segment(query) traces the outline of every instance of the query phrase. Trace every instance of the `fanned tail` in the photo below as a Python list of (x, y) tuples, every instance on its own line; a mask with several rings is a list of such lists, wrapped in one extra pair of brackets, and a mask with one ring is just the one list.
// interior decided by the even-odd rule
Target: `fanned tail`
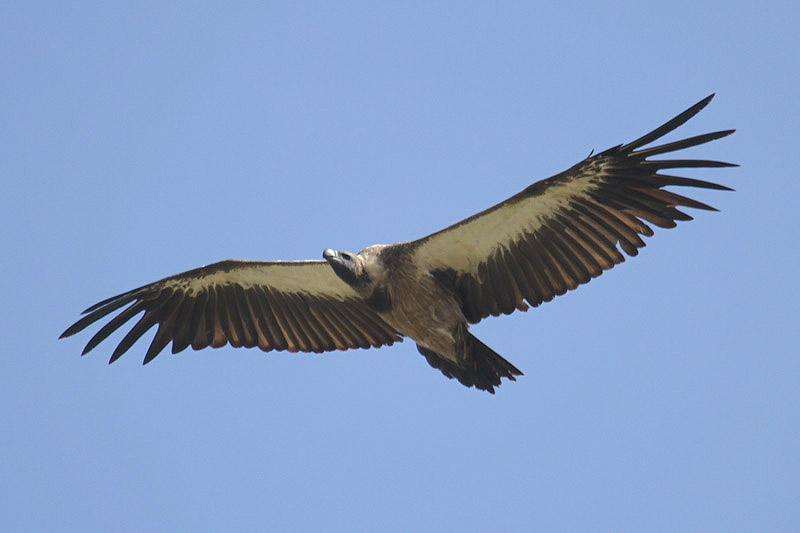
[(521, 371), (467, 331), (466, 338), (467, 355), (462, 365), (458, 365), (433, 351), (417, 344), (418, 350), (426, 359), (431, 366), (438, 369), (449, 378), (456, 378), (459, 382), (468, 387), (473, 387), (494, 394), (494, 387), (501, 386), (501, 378), (505, 377), (512, 381), (516, 381), (515, 376), (524, 375)]

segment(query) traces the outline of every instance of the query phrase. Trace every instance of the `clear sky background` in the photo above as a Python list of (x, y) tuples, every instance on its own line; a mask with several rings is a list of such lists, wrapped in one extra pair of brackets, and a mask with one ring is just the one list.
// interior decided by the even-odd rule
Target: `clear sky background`
[[(798, 341), (798, 77), (797, 2), (610, 2), (271, 3), (267, 4), (5, 2), (0, 10), (0, 137), (3, 371), (0, 376), (0, 530), (488, 531), (800, 531), (800, 353)], [(431, 369), (409, 341), (389, 348), (306, 355), (228, 348), (161, 356), (144, 368), (141, 364), (150, 334), (113, 366), (106, 365), (119, 334), (82, 359), (79, 354), (95, 329), (63, 341), (56, 338), (85, 307), (107, 297), (177, 272), (227, 258), (319, 259), (324, 248), (352, 249), (421, 237), (512, 195), (532, 182), (565, 169), (589, 154), (638, 137), (712, 92), (717, 99), (670, 139), (735, 127), (734, 136), (692, 150), (691, 155), (737, 162), (740, 169), (709, 169), (685, 174), (727, 184), (737, 192), (699, 191), (694, 196), (721, 209), (651, 238), (641, 254), (567, 296), (525, 313), (489, 319), (473, 331), (526, 373), (517, 383), (504, 382), (495, 396), (464, 387)]]

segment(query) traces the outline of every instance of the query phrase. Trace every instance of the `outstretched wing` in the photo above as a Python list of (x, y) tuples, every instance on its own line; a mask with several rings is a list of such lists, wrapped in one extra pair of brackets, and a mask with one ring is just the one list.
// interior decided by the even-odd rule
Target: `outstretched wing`
[(172, 353), (180, 352), (189, 346), (196, 350), (208, 347), (220, 347), (228, 343), (235, 347), (258, 347), (265, 351), (280, 350), (315, 352), (388, 345), (401, 339), (397, 333), (366, 305), (351, 288), (337, 277), (325, 261), (266, 262), (227, 260), (172, 276), (102, 301), (84, 311), (85, 316), (62, 333), (61, 338), (75, 334), (104, 317), (128, 305), (93, 336), (84, 349), (84, 355), (139, 313), (145, 312), (115, 349), (109, 362), (115, 361), (153, 326), (159, 326), (143, 360), (146, 365), (172, 341)]
[(685, 159), (651, 160), (647, 158), (702, 144), (731, 134), (734, 130), (717, 131), (649, 148), (642, 148), (682, 125), (710, 102), (712, 94), (655, 130), (628, 144), (620, 145), (588, 158), (562, 173), (533, 184), (518, 194), (495, 206), (429, 236), (406, 244), (413, 249), (415, 261), (453, 291), (469, 321), (475, 323), (490, 315), (506, 314), (538, 305), (579, 286), (625, 260), (617, 246), (633, 257), (645, 244), (639, 235), (650, 236), (654, 233), (646, 222), (665, 228), (676, 227), (676, 221), (692, 220), (678, 206), (709, 210), (716, 210), (705, 204), (663, 189), (671, 185), (723, 190), (732, 189), (704, 181), (659, 173), (665, 169), (737, 166), (717, 161)]

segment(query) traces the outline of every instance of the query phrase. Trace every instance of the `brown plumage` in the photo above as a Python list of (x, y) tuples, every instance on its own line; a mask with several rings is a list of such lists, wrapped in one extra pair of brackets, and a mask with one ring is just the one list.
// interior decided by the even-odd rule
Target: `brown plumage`
[(716, 161), (686, 159), (652, 160), (647, 158), (699, 145), (731, 134), (734, 130), (718, 131), (648, 148), (643, 148), (693, 117), (712, 99), (711, 95), (655, 130), (634, 141), (591, 156), (566, 171), (536, 183), (495, 206), (426, 237), (411, 242), (371, 246), (356, 254), (328, 249), (323, 253), (324, 261), (266, 262), (228, 260), (181, 273), (102, 301), (83, 312), (85, 316), (60, 335), (66, 338), (127, 305), (89, 340), (84, 355), (137, 314), (143, 314), (110, 356), (113, 363), (153, 326), (158, 327), (143, 360), (147, 364), (171, 342), (172, 352), (228, 345), (275, 350), (318, 352), (389, 345), (406, 337), (412, 338), (430, 365), (466, 385), (493, 392), (503, 377), (512, 380), (523, 373), (472, 335), (467, 327), (487, 317), (535, 307), (591, 280), (625, 259), (623, 252), (634, 257), (645, 244), (641, 237), (654, 235), (648, 223), (665, 228), (676, 227), (676, 221), (692, 220), (677, 207), (716, 210), (707, 205), (662, 188), (670, 185), (723, 190), (731, 189), (709, 182), (659, 173), (665, 169), (736, 166)]

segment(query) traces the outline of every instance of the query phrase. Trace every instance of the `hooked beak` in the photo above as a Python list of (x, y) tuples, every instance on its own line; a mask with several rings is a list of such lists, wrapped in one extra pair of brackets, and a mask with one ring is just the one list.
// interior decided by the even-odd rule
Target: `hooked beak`
[(344, 271), (353, 271), (353, 263), (349, 254), (328, 248), (324, 250), (323, 257), (336, 272), (341, 276)]
[(338, 252), (332, 249), (328, 248), (323, 251), (323, 257), (326, 261), (330, 262), (335, 260), (339, 260), (339, 256)]

